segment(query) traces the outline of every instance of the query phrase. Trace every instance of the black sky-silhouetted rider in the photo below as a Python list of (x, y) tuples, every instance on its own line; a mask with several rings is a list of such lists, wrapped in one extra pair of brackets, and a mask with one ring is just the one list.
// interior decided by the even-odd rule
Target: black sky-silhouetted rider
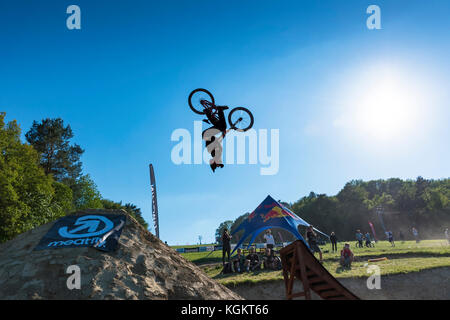
[(229, 108), (226, 106), (219, 106), (215, 105), (215, 100), (213, 96), (208, 90), (201, 88), (197, 88), (191, 92), (188, 98), (189, 107), (197, 114), (206, 115), (207, 119), (203, 120), (205, 122), (213, 126), (203, 131), (202, 138), (205, 142), (207, 150), (211, 155), (210, 166), (214, 173), (217, 167), (223, 168), (225, 166), (222, 162), (222, 141), (227, 133), (228, 130), (235, 130), (239, 132), (244, 132), (248, 130), (253, 126), (254, 120), (252, 113), (247, 108), (241, 107), (233, 108), (228, 115), (228, 119), (229, 129), (227, 129), (227, 124), (224, 113), (224, 110)]
[[(202, 135), (202, 139), (205, 140), (206, 147), (212, 158), (210, 161), (210, 166), (214, 173), (217, 167), (223, 168), (225, 166), (222, 162), (222, 147), (221, 142), (225, 137), (227, 129), (227, 125), (224, 113), (224, 109), (225, 110), (229, 108), (226, 106), (216, 106), (217, 113), (213, 113), (210, 109), (205, 109), (205, 113), (208, 119), (203, 121), (213, 126), (203, 131)], [(219, 133), (223, 134), (218, 138), (216, 135)]]

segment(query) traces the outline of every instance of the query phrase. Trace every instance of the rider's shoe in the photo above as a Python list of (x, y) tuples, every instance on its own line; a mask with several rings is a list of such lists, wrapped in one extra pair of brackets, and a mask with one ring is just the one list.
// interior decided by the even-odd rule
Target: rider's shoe
[(224, 166), (224, 164), (217, 164), (217, 167), (223, 168)]
[(216, 167), (217, 169), (217, 164), (213, 162), (213, 163), (210, 164), (210, 166), (213, 172), (215, 172)]

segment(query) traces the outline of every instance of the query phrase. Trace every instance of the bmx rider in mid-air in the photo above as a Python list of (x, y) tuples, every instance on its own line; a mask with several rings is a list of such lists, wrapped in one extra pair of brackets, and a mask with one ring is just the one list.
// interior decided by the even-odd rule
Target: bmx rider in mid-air
[[(203, 131), (202, 135), (202, 139), (205, 140), (206, 147), (212, 158), (210, 161), (210, 167), (214, 173), (217, 167), (223, 168), (225, 166), (222, 162), (222, 149), (221, 140), (224, 139), (227, 132), (227, 125), (224, 113), (224, 109), (225, 110), (229, 108), (226, 106), (216, 106), (217, 114), (213, 114), (210, 110), (206, 109), (205, 112), (207, 119), (202, 120), (205, 122), (213, 126)], [(220, 132), (222, 135), (218, 139), (216, 136)]]
[(231, 110), (228, 115), (228, 122), (230, 126), (228, 130), (224, 110), (228, 110), (228, 106), (219, 106), (215, 105), (215, 101), (213, 95), (207, 90), (199, 87), (191, 92), (188, 99), (189, 105), (192, 111), (201, 115), (206, 115), (207, 119), (202, 120), (205, 122), (212, 125), (211, 127), (203, 131), (202, 138), (205, 142), (207, 150), (211, 155), (210, 166), (214, 173), (217, 167), (223, 168), (225, 166), (222, 162), (222, 141), (229, 130), (235, 130), (239, 132), (244, 132), (248, 130), (253, 126), (254, 120), (252, 113), (247, 108), (241, 107), (236, 107)]

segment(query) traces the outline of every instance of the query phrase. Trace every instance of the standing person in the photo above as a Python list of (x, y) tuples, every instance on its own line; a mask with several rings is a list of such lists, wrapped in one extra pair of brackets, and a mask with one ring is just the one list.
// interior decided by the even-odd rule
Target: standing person
[(264, 236), (264, 237), (266, 241), (266, 245), (268, 249), (273, 249), (275, 246), (275, 241), (270, 229), (268, 229)]
[(414, 237), (416, 241), (416, 243), (419, 243), (420, 242), (419, 238), (419, 234), (418, 230), (414, 227), (412, 227), (412, 232)]
[(445, 237), (450, 245), (449, 231), (447, 227), (444, 232), (445, 236)]
[(388, 237), (388, 241), (390, 242), (392, 247), (395, 247), (395, 241), (394, 243), (393, 233), (390, 231), (387, 232)]
[(367, 247), (372, 247), (372, 243), (370, 233), (368, 232), (366, 232), (365, 237), (366, 240), (365, 245)]
[(337, 252), (337, 238), (334, 232), (331, 232), (330, 237), (330, 241), (332, 245), (332, 252)]
[(232, 237), (231, 236), (229, 233), (227, 228), (224, 228), (224, 230), (222, 236), (222, 244), (223, 248), (222, 249), (223, 253), (222, 257), (223, 263), (224, 266), (225, 262), (225, 255), (227, 254), (228, 257), (227, 258), (228, 262), (230, 262), (230, 255), (231, 247), (230, 242)]
[(310, 249), (314, 255), (317, 251), (319, 254), (321, 264), (323, 261), (322, 252), (317, 243), (317, 234), (314, 232), (313, 227), (311, 224), (307, 229), (306, 236)]
[(361, 248), (363, 248), (363, 234), (359, 231), (361, 230), (357, 230), (356, 233), (356, 239), (358, 243), (358, 247)]

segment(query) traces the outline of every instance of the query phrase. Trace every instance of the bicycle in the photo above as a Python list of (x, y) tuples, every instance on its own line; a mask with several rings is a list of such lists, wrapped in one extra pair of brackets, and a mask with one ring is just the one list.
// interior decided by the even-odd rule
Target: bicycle
[[(215, 105), (215, 100), (212, 94), (206, 89), (198, 88), (191, 92), (188, 99), (189, 105), (192, 111), (198, 114), (204, 115), (208, 111), (214, 118), (218, 119), (218, 106)], [(239, 132), (244, 132), (248, 130), (253, 126), (254, 122), (254, 118), (251, 112), (247, 108), (241, 107), (236, 107), (231, 110), (228, 115), (228, 123), (231, 129), (235, 130)]]

